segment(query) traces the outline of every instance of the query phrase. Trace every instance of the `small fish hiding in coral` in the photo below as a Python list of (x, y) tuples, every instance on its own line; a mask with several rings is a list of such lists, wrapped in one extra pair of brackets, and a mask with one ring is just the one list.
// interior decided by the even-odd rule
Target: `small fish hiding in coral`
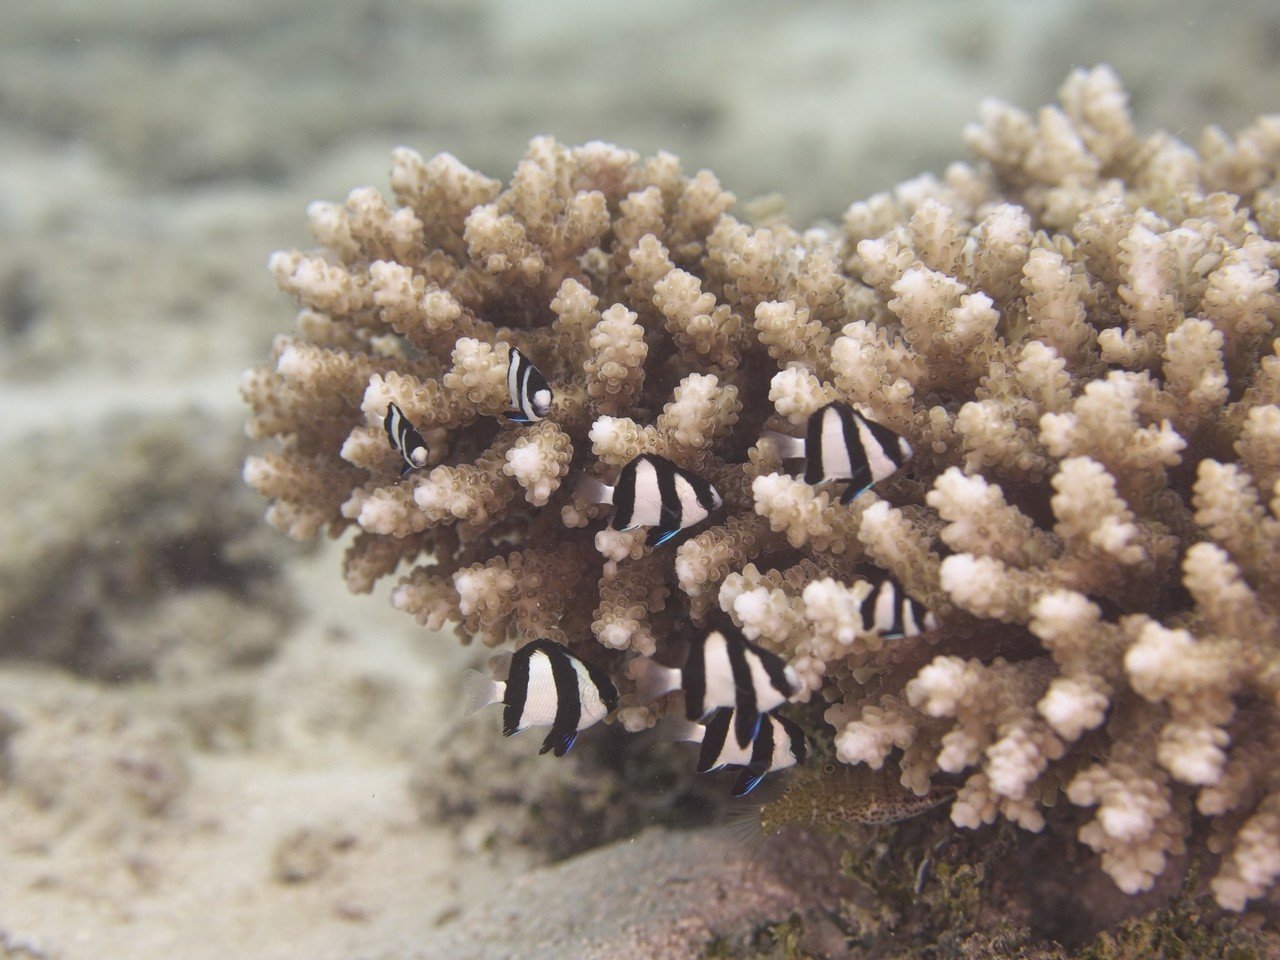
[(390, 403), (384, 418), (384, 427), (393, 448), (400, 454), (404, 461), (401, 472), (402, 476), (425, 465), (429, 455), (427, 446), (420, 433), (406, 417), (395, 403)]
[(529, 423), (543, 420), (550, 411), (553, 399), (553, 393), (546, 379), (536, 366), (515, 347), (510, 347), (507, 379), (511, 403), (515, 411), (506, 413), (507, 418), (517, 423)]
[(892, 475), (912, 457), (912, 448), (905, 438), (886, 427), (864, 416), (844, 402), (835, 401), (820, 408), (809, 417), (805, 437), (801, 439), (771, 431), (762, 435), (775, 445), (783, 459), (806, 459), (804, 482), (814, 485), (831, 480), (845, 480), (849, 482), (839, 501), (847, 504), (874, 484)]
[(566, 647), (552, 640), (540, 638), (532, 641), (510, 655), (506, 681), (495, 680), (478, 671), (469, 671), (465, 687), (465, 714), (469, 715), (494, 703), (503, 702), (503, 735), (510, 736), (529, 727), (551, 726), (539, 753), (553, 752), (558, 757), (565, 755), (571, 748), (579, 732), (597, 723), (617, 706), (617, 691), (609, 677), (601, 670), (571, 654)]
[(697, 769), (700, 774), (722, 769), (736, 769), (741, 771), (734, 783), (732, 793), (734, 797), (744, 796), (753, 790), (767, 773), (783, 770), (804, 762), (808, 752), (805, 736), (797, 724), (787, 718), (766, 715), (753, 742), (747, 747), (740, 747), (728, 737), (734, 712), (732, 708), (724, 707), (715, 710), (705, 725), (684, 721), (677, 721), (671, 725), (671, 735), (676, 739), (702, 744)]
[(578, 491), (593, 503), (612, 503), (615, 510), (611, 526), (624, 532), (640, 526), (652, 527), (645, 540), (648, 546), (656, 548), (681, 531), (700, 522), (724, 503), (716, 488), (701, 477), (656, 454), (643, 454), (630, 461), (622, 468), (615, 486), (611, 487), (586, 476), (579, 482)]
[(684, 692), (687, 719), (700, 720), (717, 707), (734, 707), (733, 727), (738, 746), (745, 749), (756, 738), (762, 717), (784, 703), (801, 689), (800, 676), (782, 658), (750, 642), (736, 628), (726, 625), (697, 636), (682, 668), (668, 668), (646, 658), (635, 658), (628, 666), (628, 675), (637, 682), (637, 693), (642, 700), (650, 701), (678, 689)]
[(891, 578), (886, 578), (873, 588), (861, 604), (860, 609), (863, 629), (867, 632), (877, 632), (886, 638), (893, 639), (916, 636), (921, 633), (937, 629), (938, 621), (934, 614), (921, 602), (906, 594), (900, 584)]
[(837, 834), (852, 825), (876, 825), (896, 822), (914, 817), (938, 806), (954, 796), (956, 790), (949, 786), (934, 786), (921, 796), (903, 786), (889, 770), (876, 771), (860, 764), (855, 766), (832, 761), (817, 769), (797, 772), (788, 783), (782, 795), (775, 800), (764, 804), (753, 818), (752, 830), (757, 826), (764, 834), (772, 834), (791, 826)]

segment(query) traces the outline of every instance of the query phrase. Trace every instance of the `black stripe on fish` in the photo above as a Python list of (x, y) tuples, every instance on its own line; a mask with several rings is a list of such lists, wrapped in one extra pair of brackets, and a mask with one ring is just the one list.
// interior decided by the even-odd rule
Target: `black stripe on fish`
[(402, 476), (414, 469), (424, 466), (428, 457), (428, 449), (419, 431), (414, 427), (396, 404), (392, 402), (388, 406), (383, 422), (384, 427), (391, 445), (401, 456), (405, 462), (401, 472)]
[(848, 482), (840, 502), (847, 503), (875, 483), (891, 475), (910, 459), (912, 451), (905, 439), (885, 426), (867, 418), (843, 402), (835, 401), (820, 408), (811, 415), (806, 428), (805, 449), (806, 464), (804, 478), (806, 483), (813, 485), (829, 480), (844, 480)]
[(772, 765), (774, 757), (774, 723), (766, 722), (761, 724), (758, 732), (752, 743), (752, 752), (750, 761), (748, 768), (766, 773)]
[(547, 380), (533, 363), (512, 345), (509, 349), (508, 385), (510, 401), (515, 410), (505, 415), (514, 422), (523, 423), (536, 422), (546, 417), (552, 405), (553, 394)]
[(611, 526), (618, 530), (626, 530), (631, 528), (636, 506), (636, 476), (642, 456), (624, 466), (613, 489), (612, 499), (614, 510)]
[(697, 772), (701, 774), (706, 773), (722, 765), (721, 759), (729, 733), (733, 712), (732, 708), (723, 707), (714, 711), (709, 721), (705, 724), (697, 768)]
[(736, 697), (734, 723), (735, 738), (740, 747), (746, 747), (758, 733), (761, 719), (757, 703), (757, 692), (754, 685), (748, 655), (747, 641), (739, 635), (740, 642), (731, 639), (728, 645), (729, 662), (732, 670)]
[(775, 745), (774, 740), (774, 724), (770, 722), (763, 723), (753, 743), (751, 762), (741, 772), (733, 784), (731, 795), (736, 798), (744, 796), (754, 790), (773, 766)]
[(535, 640), (528, 646), (536, 646), (546, 654), (551, 666), (556, 695), (556, 710), (554, 722), (540, 750), (540, 755), (552, 750), (558, 758), (568, 752), (576, 738), (582, 714), (581, 692), (579, 686), (579, 677), (569, 654), (559, 645), (551, 646), (551, 641)]
[(530, 659), (533, 651), (526, 647), (516, 652), (511, 659), (503, 701), (504, 705), (503, 718), (503, 736), (512, 736), (522, 728), (522, 722), (525, 706), (529, 691), (530, 667)]
[(741, 797), (752, 791), (768, 773), (804, 763), (808, 753), (806, 740), (800, 727), (788, 718), (770, 715), (763, 726), (754, 744), (751, 763), (745, 767), (735, 780), (732, 790), (733, 797)]
[(708, 711), (705, 704), (706, 692), (706, 676), (704, 652), (706, 635), (704, 633), (694, 640), (681, 673), (681, 684), (684, 694), (687, 718), (692, 721), (699, 720)]

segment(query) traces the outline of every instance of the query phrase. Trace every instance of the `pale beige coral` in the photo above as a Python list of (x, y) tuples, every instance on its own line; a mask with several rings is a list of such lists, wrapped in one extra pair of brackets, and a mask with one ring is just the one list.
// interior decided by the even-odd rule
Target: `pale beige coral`
[[(669, 153), (646, 159), (603, 143), (571, 148), (536, 139), (506, 188), (449, 158), (395, 151), (390, 202), (367, 188), (309, 210), (320, 251), (277, 253), (269, 263), (278, 283), (302, 304), (297, 336), (277, 341), (272, 363), (245, 376), (251, 435), (281, 444), (246, 464), (245, 477), (272, 501), (271, 521), (299, 538), (358, 527), (345, 572), (354, 590), (409, 564), (392, 602), (432, 627), (452, 620), (490, 644), (550, 635), (613, 671), (636, 652), (675, 662), (687, 633), (721, 611), (797, 667), (807, 696), (825, 702), (839, 761), (892, 767), (919, 794), (938, 776), (963, 777), (950, 817), (968, 828), (1003, 817), (1036, 831), (1057, 802), (1097, 808), (1079, 833), (1123, 890), (1146, 889), (1190, 837), (1226, 854), (1213, 891), (1234, 910), (1275, 884), (1280, 684), (1280, 135), (1280, 121), (1265, 118), (1234, 139), (1212, 130), (1195, 150), (1166, 134), (1138, 135), (1116, 77), (1102, 68), (1072, 73), (1056, 105), (1034, 115), (989, 102), (966, 136), (978, 159), (849, 206), (840, 229), (754, 228), (727, 213), (734, 199), (706, 171), (687, 178)], [(814, 409), (838, 399), (907, 437), (916, 453), (908, 467), (849, 504), (800, 480), (771, 431), (797, 436)], [(609, 483), (626, 462), (644, 451), (665, 456), (716, 484), (726, 507), (674, 545), (646, 548), (643, 532), (600, 529), (609, 511), (575, 489), (575, 471)], [(862, 631), (856, 612), (869, 576), (889, 573), (942, 620), (934, 637), (893, 640)], [(516, 345), (535, 362), (557, 394), (551, 417), (533, 427), (506, 424), (506, 349)], [(391, 401), (424, 433), (431, 459), (404, 478), (380, 424)], [(625, 724), (647, 726), (655, 712), (629, 704)]]

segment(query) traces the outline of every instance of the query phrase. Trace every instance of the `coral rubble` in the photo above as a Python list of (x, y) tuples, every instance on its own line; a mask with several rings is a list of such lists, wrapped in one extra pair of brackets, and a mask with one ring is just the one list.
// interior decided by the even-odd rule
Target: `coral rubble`
[[(394, 604), (435, 629), (450, 621), (490, 645), (546, 635), (617, 671), (630, 652), (673, 656), (688, 627), (721, 609), (762, 644), (789, 657), (825, 711), (840, 762), (892, 768), (919, 795), (939, 781), (960, 784), (950, 818), (966, 828), (1004, 818), (1039, 832), (1051, 806), (1087, 808), (1078, 833), (1122, 890), (1144, 891), (1191, 839), (1222, 856), (1211, 889), (1221, 905), (1240, 910), (1280, 873), (1280, 355), (1274, 334), (1280, 317), (1280, 118), (1264, 118), (1234, 137), (1209, 129), (1195, 149), (1166, 134), (1138, 136), (1116, 77), (1104, 67), (1071, 75), (1057, 105), (1033, 115), (991, 103), (967, 137), (978, 159), (849, 206), (841, 228), (752, 227), (727, 213), (735, 200), (708, 171), (685, 177), (673, 156), (535, 140), (506, 187), (441, 154), (428, 162), (405, 148), (393, 154), (391, 200), (368, 188), (308, 210), (320, 250), (273, 255), (276, 281), (302, 304), (296, 335), (278, 338), (271, 363), (245, 374), (251, 436), (280, 442), (245, 465), (245, 479), (270, 501), (269, 521), (298, 539), (353, 530), (344, 576), (356, 592), (405, 567)], [(908, 469), (850, 504), (787, 473), (762, 432), (798, 433), (810, 412), (840, 398), (907, 437), (916, 453)], [(727, 505), (707, 526), (653, 551), (633, 534), (602, 529), (603, 511), (573, 493), (575, 473), (604, 479), (642, 452), (657, 453), (713, 481)], [(941, 629), (909, 640), (889, 640), (861, 628), (862, 581), (889, 573), (938, 615)], [(549, 418), (529, 428), (505, 424), (507, 346), (527, 354), (556, 390)], [(423, 432), (432, 460), (406, 479), (380, 425), (391, 401)], [(631, 728), (651, 721), (652, 709), (629, 703), (620, 714)]]

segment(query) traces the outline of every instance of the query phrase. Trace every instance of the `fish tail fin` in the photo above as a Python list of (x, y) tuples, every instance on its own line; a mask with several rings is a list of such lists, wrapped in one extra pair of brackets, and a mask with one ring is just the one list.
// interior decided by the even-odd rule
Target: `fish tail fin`
[(805, 458), (805, 438), (797, 438), (775, 431), (765, 431), (759, 438), (760, 442), (766, 442), (772, 446), (777, 456), (783, 460)]
[(506, 685), (475, 669), (470, 669), (466, 672), (463, 685), (464, 707), (464, 716), (470, 716), (481, 709), (499, 701), (503, 694)]
[(614, 488), (593, 477), (586, 474), (579, 475), (575, 488), (575, 493), (583, 499), (592, 504), (612, 504)]
[(636, 694), (640, 701), (646, 703), (652, 702), (676, 689), (680, 681), (680, 671), (663, 666), (648, 658), (638, 656), (629, 662), (626, 669), (626, 675), (636, 683)]
[(660, 720), (654, 729), (656, 737), (667, 742), (687, 742), (700, 743), (704, 735), (704, 728), (700, 725), (677, 715), (670, 715)]

